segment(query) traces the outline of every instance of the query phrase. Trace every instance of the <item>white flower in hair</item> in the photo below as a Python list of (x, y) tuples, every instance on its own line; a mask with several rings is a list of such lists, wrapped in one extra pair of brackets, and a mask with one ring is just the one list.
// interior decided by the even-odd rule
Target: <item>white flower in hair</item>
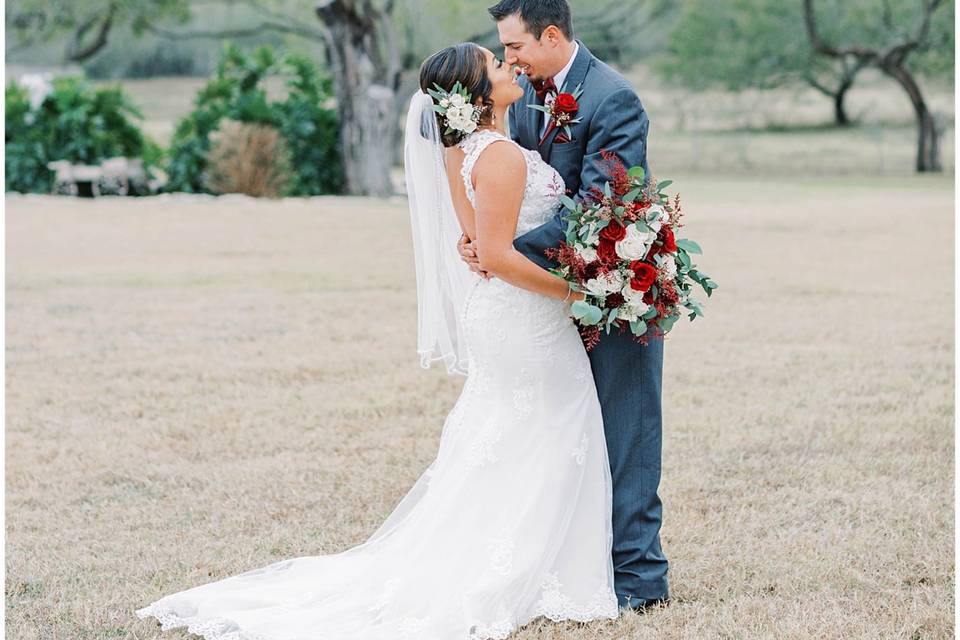
[(467, 134), (474, 132), (478, 127), (481, 115), (481, 108), (472, 103), (472, 97), (458, 80), (450, 92), (446, 92), (438, 85), (434, 83), (434, 89), (428, 89), (428, 94), (437, 102), (433, 106), (433, 110), (441, 115), (445, 126), (445, 135), (458, 131)]

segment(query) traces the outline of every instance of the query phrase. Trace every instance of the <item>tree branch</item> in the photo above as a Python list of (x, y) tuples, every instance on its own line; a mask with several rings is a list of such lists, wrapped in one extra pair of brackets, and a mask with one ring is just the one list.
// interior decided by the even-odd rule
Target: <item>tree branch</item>
[(173, 40), (214, 39), (227, 39), (253, 37), (267, 31), (273, 31), (291, 34), (313, 40), (325, 41), (325, 34), (321, 31), (298, 25), (293, 25), (267, 21), (251, 27), (220, 30), (207, 30), (177, 31), (157, 26), (143, 19), (140, 24), (144, 30), (163, 38)]
[(814, 51), (823, 55), (836, 58), (847, 56), (854, 56), (866, 63), (873, 64), (882, 67), (901, 65), (908, 54), (919, 47), (926, 39), (928, 35), (933, 15), (943, 0), (926, 0), (923, 17), (915, 34), (903, 41), (890, 46), (884, 51), (856, 45), (837, 47), (827, 43), (820, 37), (813, 8), (813, 0), (803, 0), (804, 20), (809, 40)]
[(87, 32), (94, 27), (101, 18), (100, 14), (92, 16), (75, 30), (67, 49), (66, 57), (69, 62), (81, 62), (91, 57), (106, 45), (116, 11), (116, 4), (111, 2), (104, 17), (100, 23), (100, 27), (94, 40), (87, 46), (82, 45), (83, 39)]

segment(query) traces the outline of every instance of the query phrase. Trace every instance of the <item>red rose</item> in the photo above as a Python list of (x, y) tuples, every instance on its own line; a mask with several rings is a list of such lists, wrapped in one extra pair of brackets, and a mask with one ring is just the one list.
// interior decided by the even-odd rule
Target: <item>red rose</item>
[(618, 258), (615, 248), (615, 242), (607, 238), (601, 237), (597, 251), (598, 257), (602, 262), (607, 263), (617, 262)]
[(615, 220), (611, 220), (609, 224), (604, 229), (600, 231), (599, 235), (601, 238), (616, 242), (624, 239), (626, 235), (626, 229)]
[(660, 239), (663, 244), (660, 253), (675, 253), (677, 250), (677, 246), (675, 242), (675, 235), (671, 228), (666, 226), (661, 229)]
[(579, 106), (573, 95), (569, 93), (559, 93), (555, 99), (553, 105), (553, 109), (555, 112), (572, 114), (578, 111)]
[(655, 281), (657, 276), (657, 272), (656, 268), (649, 264), (641, 261), (635, 261), (631, 263), (630, 268), (633, 272), (634, 276), (631, 280), (630, 284), (632, 289), (636, 291), (647, 291)]

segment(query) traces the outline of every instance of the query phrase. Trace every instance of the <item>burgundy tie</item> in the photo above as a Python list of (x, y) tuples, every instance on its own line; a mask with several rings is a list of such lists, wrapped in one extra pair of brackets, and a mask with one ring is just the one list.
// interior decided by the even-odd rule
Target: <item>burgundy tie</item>
[(548, 93), (557, 93), (557, 88), (552, 77), (544, 81), (537, 81), (531, 82), (534, 88), (538, 99), (541, 104), (545, 103), (545, 98)]

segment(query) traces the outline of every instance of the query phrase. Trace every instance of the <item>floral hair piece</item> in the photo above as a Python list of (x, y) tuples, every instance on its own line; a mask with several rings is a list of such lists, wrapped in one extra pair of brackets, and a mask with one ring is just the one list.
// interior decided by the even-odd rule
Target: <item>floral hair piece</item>
[(458, 80), (449, 93), (435, 83), (433, 89), (428, 89), (429, 94), (437, 104), (432, 105), (433, 110), (443, 116), (445, 128), (444, 135), (448, 135), (454, 132), (460, 132), (465, 135), (473, 132), (477, 129), (481, 115), (481, 109), (472, 104), (472, 97), (465, 87)]

